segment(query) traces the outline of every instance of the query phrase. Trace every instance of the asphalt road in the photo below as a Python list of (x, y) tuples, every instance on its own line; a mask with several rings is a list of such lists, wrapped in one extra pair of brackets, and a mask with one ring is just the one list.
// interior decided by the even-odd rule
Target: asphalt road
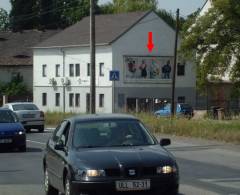
[[(240, 195), (240, 146), (228, 145), (223, 143), (175, 137), (171, 137), (173, 143), (168, 149), (176, 156), (180, 169), (181, 182), (180, 189), (180, 195), (214, 195), (218, 194), (231, 195)], [(44, 195), (42, 183), (43, 179), (42, 164), (42, 152), (45, 146), (46, 141), (51, 134), (50, 130), (45, 133), (32, 133), (27, 135), (27, 146), (28, 148), (26, 153), (21, 153), (12, 151), (0, 152), (0, 195)]]

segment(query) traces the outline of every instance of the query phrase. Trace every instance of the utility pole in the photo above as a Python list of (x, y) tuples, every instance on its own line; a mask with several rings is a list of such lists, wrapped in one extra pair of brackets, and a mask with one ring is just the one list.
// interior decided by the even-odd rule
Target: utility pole
[(175, 87), (176, 77), (176, 73), (177, 57), (178, 42), (179, 26), (179, 14), (180, 10), (178, 9), (177, 8), (176, 24), (176, 35), (175, 40), (174, 57), (174, 65), (173, 70), (172, 87), (172, 93), (171, 112), (171, 116), (174, 117), (175, 113)]
[(90, 0), (90, 41), (91, 59), (91, 75), (90, 98), (90, 112), (91, 114), (95, 114), (96, 110), (96, 86), (95, 63), (95, 53), (96, 49), (95, 48), (95, 0)]

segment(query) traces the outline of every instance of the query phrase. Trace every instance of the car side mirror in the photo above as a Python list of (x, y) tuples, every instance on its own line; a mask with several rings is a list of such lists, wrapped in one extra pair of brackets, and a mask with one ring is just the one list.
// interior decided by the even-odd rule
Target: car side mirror
[(55, 150), (64, 151), (65, 149), (64, 144), (62, 140), (61, 140), (57, 142), (54, 147)]
[(162, 146), (166, 146), (171, 145), (171, 140), (169, 139), (161, 139), (160, 142), (161, 147)]

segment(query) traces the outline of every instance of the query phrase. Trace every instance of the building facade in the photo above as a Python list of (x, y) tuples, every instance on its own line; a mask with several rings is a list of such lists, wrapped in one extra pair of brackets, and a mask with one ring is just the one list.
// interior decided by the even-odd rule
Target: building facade
[[(23, 82), (26, 86), (29, 92), (20, 96), (9, 97), (9, 101), (19, 100), (32, 101), (33, 81), (33, 53), (31, 47), (56, 34), (60, 30), (49, 30), (45, 31), (31, 30), (24, 30), (26, 31), (16, 32), (5, 31), (0, 32), (0, 83), (9, 83), (17, 77), (22, 79)], [(2, 98), (3, 92), (0, 92), (0, 105), (2, 105)]]
[[(174, 51), (175, 31), (162, 20), (156, 13), (152, 12), (141, 12), (111, 15), (96, 16), (96, 111), (106, 113), (132, 111), (153, 111), (162, 103), (171, 100), (171, 93)], [(90, 60), (89, 37), (89, 18), (86, 18), (75, 25), (67, 29), (39, 45), (34, 48), (34, 73), (33, 78), (34, 102), (44, 111), (88, 112), (90, 108)], [(179, 60), (178, 67), (176, 73), (176, 102), (185, 102), (195, 106), (196, 92), (196, 71), (193, 63)], [(152, 32), (155, 46), (152, 52), (149, 52), (146, 46), (148, 41), (148, 32)], [(118, 81), (110, 81), (110, 70), (118, 71), (120, 76)]]

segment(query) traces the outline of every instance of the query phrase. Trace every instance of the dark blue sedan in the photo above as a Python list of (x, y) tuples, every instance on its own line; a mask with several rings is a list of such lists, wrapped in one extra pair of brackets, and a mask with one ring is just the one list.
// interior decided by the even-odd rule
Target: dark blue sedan
[(20, 151), (25, 152), (26, 150), (26, 137), (25, 130), (21, 123), (19, 122), (17, 117), (11, 110), (5, 109), (0, 109), (0, 148), (18, 148)]

